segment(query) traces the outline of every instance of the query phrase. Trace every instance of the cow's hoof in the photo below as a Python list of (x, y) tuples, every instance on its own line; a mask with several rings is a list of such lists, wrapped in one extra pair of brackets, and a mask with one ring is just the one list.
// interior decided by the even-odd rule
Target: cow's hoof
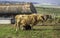
[(19, 29), (24, 30), (25, 30), (25, 27), (22, 27)]

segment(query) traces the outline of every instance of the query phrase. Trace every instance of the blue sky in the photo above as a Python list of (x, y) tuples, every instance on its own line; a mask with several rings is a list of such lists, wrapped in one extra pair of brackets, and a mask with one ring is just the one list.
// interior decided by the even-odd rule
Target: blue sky
[(18, 1), (23, 2), (21, 1), (28, 2), (36, 2), (40, 4), (44, 4), (42, 5), (46, 4), (51, 5), (51, 4), (60, 5), (60, 0), (0, 0), (1, 1)]

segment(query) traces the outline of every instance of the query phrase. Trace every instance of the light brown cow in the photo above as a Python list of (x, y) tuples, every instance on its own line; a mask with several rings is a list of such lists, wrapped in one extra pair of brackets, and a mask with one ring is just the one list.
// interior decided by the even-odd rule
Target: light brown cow
[(16, 18), (16, 21), (15, 26), (17, 31), (21, 26), (31, 25), (30, 24), (32, 25), (33, 24), (34, 24), (36, 16), (34, 15), (16, 15), (15, 20)]
[(30, 28), (37, 24), (39, 21), (43, 21), (43, 17), (42, 19), (43, 15), (44, 14), (32, 14), (30, 15), (16, 15), (15, 20), (16, 18), (16, 24), (15, 22), (16, 26), (15, 24), (16, 28), (17, 26), (16, 31), (20, 28), (22, 29), (26, 29), (27, 28), (28, 30), (29, 27), (27, 26), (30, 26)]

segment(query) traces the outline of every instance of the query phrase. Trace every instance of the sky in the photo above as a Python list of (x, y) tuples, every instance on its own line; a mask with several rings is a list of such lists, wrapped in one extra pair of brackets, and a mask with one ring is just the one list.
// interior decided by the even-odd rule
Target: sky
[(46, 5), (60, 5), (60, 0), (0, 0), (1, 1), (17, 1), (24, 2), (22, 1), (27, 2), (36, 2), (40, 4), (44, 5), (48, 4)]

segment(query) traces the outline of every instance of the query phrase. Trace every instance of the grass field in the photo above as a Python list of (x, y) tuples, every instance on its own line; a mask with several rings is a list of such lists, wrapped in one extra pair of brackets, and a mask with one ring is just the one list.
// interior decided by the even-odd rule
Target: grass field
[(36, 7), (38, 13), (49, 14), (54, 14), (59, 15), (60, 13), (60, 8), (48, 8), (40, 7)]
[[(12, 25), (0, 25), (0, 38), (60, 38), (60, 24), (55, 24), (50, 26), (48, 25), (47, 26), (43, 26), (43, 25), (42, 26), (34, 26), (32, 30), (27, 30), (27, 31), (26, 30), (20, 30), (17, 32), (15, 31), (15, 28), (13, 27), (13, 24)], [(60, 9), (54, 9), (54, 11), (50, 9), (49, 9), (48, 10), (46, 9), (45, 10), (43, 8), (36, 8), (37, 9), (38, 13), (56, 13), (56, 14), (59, 14), (60, 11), (59, 11)], [(55, 11), (55, 12), (54, 11)]]
[[(0, 25), (0, 38), (60, 38), (60, 29), (59, 31), (60, 27), (59, 25), (55, 26), (35, 26), (34, 25), (33, 30), (26, 30), (28, 31), (24, 30), (19, 30), (17, 33), (13, 27), (13, 25)], [(57, 30), (57, 28), (58, 28), (58, 29)]]

